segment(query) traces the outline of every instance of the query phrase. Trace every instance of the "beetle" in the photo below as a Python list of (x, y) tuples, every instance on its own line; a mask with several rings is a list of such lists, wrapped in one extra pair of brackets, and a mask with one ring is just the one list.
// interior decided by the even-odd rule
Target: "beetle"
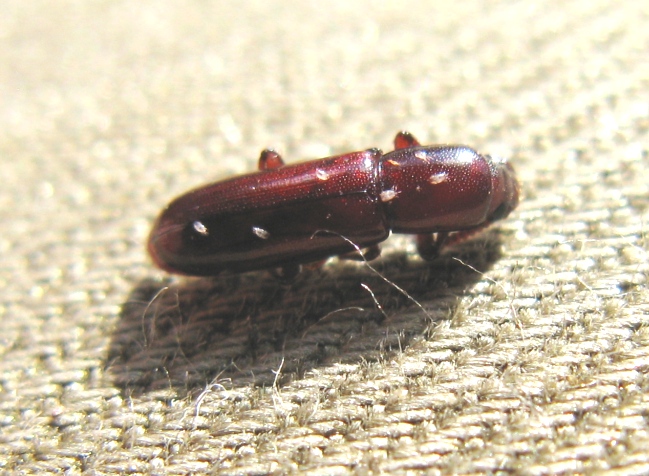
[(422, 146), (409, 132), (399, 132), (394, 140), (395, 150), (385, 154), (375, 148), (285, 166), (280, 154), (268, 149), (262, 151), (256, 172), (199, 187), (173, 200), (159, 215), (149, 236), (148, 250), (156, 265), (169, 272), (195, 276), (213, 276), (225, 271), (237, 273), (267, 269), (274, 270), (279, 277), (290, 278), (297, 274), (302, 264), (321, 261), (336, 255), (346, 258), (373, 259), (380, 254), (378, 243), (386, 239), (390, 232), (416, 234), (418, 253), (427, 261), (435, 258), (443, 246), (459, 242), (496, 221), (506, 217), (519, 203), (519, 187), (514, 170), (506, 160), (483, 155), (464, 145), (440, 145)]

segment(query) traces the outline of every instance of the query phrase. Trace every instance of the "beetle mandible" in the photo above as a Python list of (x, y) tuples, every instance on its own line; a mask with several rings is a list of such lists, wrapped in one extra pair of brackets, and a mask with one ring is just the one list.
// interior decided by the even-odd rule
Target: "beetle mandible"
[[(335, 255), (372, 260), (380, 254), (378, 243), (386, 239), (391, 232), (415, 234), (420, 255), (427, 260), (434, 258), (442, 247), (462, 240), (509, 214), (518, 205), (519, 187), (513, 168), (507, 161), (480, 154), (467, 146), (457, 145), (421, 146), (411, 133), (401, 132), (394, 139), (395, 150), (385, 154), (375, 148), (286, 166), (278, 153), (268, 149), (262, 152), (259, 161), (259, 171), (199, 187), (173, 200), (158, 216), (149, 238), (148, 251), (157, 265), (168, 272), (198, 276), (213, 276), (223, 271), (238, 272), (269, 269), (286, 278), (294, 276), (303, 264), (319, 261)], [(365, 248), (364, 254), (352, 253), (356, 247)]]

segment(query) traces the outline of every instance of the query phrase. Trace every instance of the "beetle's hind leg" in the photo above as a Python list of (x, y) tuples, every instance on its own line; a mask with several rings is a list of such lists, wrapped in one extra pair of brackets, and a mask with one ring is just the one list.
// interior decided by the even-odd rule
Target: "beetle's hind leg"
[(258, 170), (264, 170), (276, 168), (283, 166), (284, 162), (280, 154), (275, 151), (271, 149), (264, 149), (261, 153), (259, 158), (258, 165)]
[[(271, 149), (264, 149), (261, 153), (258, 162), (258, 170), (267, 170), (277, 168), (283, 166), (284, 162), (280, 154)], [(286, 283), (291, 283), (301, 271), (301, 265), (297, 264), (291, 264), (283, 266), (271, 270), (270, 273), (281, 282)]]

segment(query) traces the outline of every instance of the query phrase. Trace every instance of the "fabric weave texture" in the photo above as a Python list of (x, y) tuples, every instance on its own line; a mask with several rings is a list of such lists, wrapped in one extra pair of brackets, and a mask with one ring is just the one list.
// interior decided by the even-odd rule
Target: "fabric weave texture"
[[(649, 474), (649, 290), (649, 6), (644, 2), (585, 1), (327, 2), (246, 1), (237, 3), (164, 0), (135, 2), (7, 1), (0, 21), (0, 158), (2, 162), (0, 260), (0, 471), (10, 474), (463, 474)], [(260, 149), (273, 146), (289, 163), (377, 146), (388, 151), (397, 131), (409, 130), (424, 143), (463, 143), (483, 152), (510, 158), (521, 180), (523, 199), (509, 218), (427, 264), (418, 257), (411, 236), (391, 236), (373, 265), (331, 259), (321, 269), (307, 269), (288, 287), (264, 272), (200, 279), (171, 277), (153, 267), (143, 247), (154, 217), (169, 200), (196, 185), (254, 170)]]

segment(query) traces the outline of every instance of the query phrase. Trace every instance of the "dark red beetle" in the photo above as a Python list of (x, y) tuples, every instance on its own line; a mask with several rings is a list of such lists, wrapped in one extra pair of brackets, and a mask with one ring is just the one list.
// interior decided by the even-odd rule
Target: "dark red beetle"
[(411, 134), (403, 132), (396, 135), (394, 151), (384, 154), (377, 148), (286, 166), (278, 154), (270, 150), (263, 151), (259, 161), (259, 171), (197, 188), (173, 200), (157, 219), (149, 238), (148, 249), (156, 264), (169, 272), (201, 276), (215, 275), (223, 271), (238, 272), (273, 268), (282, 276), (289, 277), (297, 273), (301, 264), (322, 260), (335, 255), (359, 256), (351, 243), (365, 250), (364, 258), (373, 259), (379, 255), (378, 243), (386, 239), (391, 232), (416, 234), (419, 253), (427, 260), (436, 256), (441, 246), (459, 241), (497, 220), (504, 218), (518, 205), (519, 186), (512, 167), (507, 161), (480, 154), (467, 146), (447, 145), (421, 146)]

